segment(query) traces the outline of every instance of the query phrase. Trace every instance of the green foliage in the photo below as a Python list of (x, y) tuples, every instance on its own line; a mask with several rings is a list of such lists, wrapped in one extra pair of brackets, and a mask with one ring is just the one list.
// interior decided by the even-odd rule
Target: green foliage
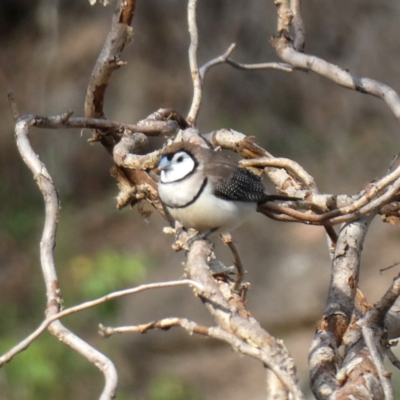
[(183, 382), (177, 377), (169, 374), (159, 376), (152, 381), (149, 386), (149, 390), (148, 397), (149, 400), (197, 400), (201, 399), (201, 397), (197, 390), (193, 387)]
[[(91, 391), (100, 390), (103, 378), (94, 366), (48, 333), (44, 333), (23, 352), (17, 355), (10, 363), (3, 367), (4, 378), (0, 380), (0, 400), (30, 400), (47, 399), (94, 398), (92, 392), (87, 393), (89, 386)], [(144, 278), (146, 271), (145, 257), (130, 253), (122, 253), (112, 250), (102, 250), (93, 256), (79, 255), (69, 260), (60, 269), (60, 281), (65, 289), (66, 299), (68, 306), (99, 297), (124, 287), (131, 287)], [(90, 343), (98, 341), (97, 324), (104, 319), (117, 318), (119, 301), (114, 300), (84, 312), (70, 316), (63, 322)], [(23, 308), (14, 307), (12, 303), (0, 309), (0, 325), (1, 329), (0, 342), (0, 355), (7, 351), (32, 330), (32, 326), (18, 331), (18, 339), (11, 329), (26, 312)], [(101, 349), (112, 358), (113, 350), (111, 341), (102, 341)], [(44, 309), (34, 309), (33, 318), (38, 325)], [(36, 299), (33, 303), (45, 305), (43, 300)], [(98, 390), (94, 383), (99, 384)], [(42, 295), (43, 288), (39, 291)]]
[(2, 230), (8, 234), (11, 237), (18, 241), (18, 242), (22, 242), (28, 238), (32, 235), (32, 231), (36, 228), (39, 218), (41, 217), (42, 210), (38, 211), (38, 210), (29, 209), (26, 207), (22, 207), (15, 210), (8, 209), (8, 214), (4, 218)]
[[(70, 260), (66, 271), (68, 282), (73, 283), (71, 286), (74, 290), (71, 297), (76, 302), (90, 300), (105, 295), (110, 292), (121, 289), (127, 286), (131, 287), (143, 279), (146, 273), (145, 258), (131, 253), (122, 253), (112, 250), (103, 250), (92, 257), (81, 255), (76, 256)], [(115, 300), (99, 305), (95, 310), (97, 317), (110, 317), (115, 316), (117, 304)], [(69, 304), (72, 299), (68, 299)]]
[[(34, 400), (48, 398), (67, 399), (71, 397), (71, 392), (72, 388), (69, 382), (75, 382), (76, 390), (80, 391), (79, 386), (84, 386), (81, 377), (85, 375), (85, 379), (92, 380), (97, 376), (96, 368), (66, 346), (61, 344), (47, 332), (32, 344), (27, 350), (19, 354), (8, 364), (3, 368), (4, 374), (2, 394), (6, 394), (6, 398), (10, 400)], [(1, 349), (13, 347), (11, 346), (16, 343), (10, 339), (5, 339), (0, 342)]]
[(121, 253), (111, 250), (102, 250), (93, 257), (79, 255), (73, 258), (69, 263), (71, 268), (72, 278), (79, 281), (79, 285), (81, 293), (85, 298), (95, 298), (106, 294), (111, 291), (116, 290), (125, 284), (131, 285), (144, 278), (146, 269), (143, 257), (127, 253)]

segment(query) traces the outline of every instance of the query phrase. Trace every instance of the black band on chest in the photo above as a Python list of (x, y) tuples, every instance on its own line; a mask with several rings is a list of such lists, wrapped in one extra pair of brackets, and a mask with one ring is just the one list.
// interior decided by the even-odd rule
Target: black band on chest
[(207, 184), (208, 180), (207, 178), (204, 178), (203, 182), (199, 190), (195, 196), (188, 202), (186, 204), (178, 206), (172, 206), (167, 204), (166, 203), (167, 207), (174, 209), (185, 208), (191, 205), (199, 198)]

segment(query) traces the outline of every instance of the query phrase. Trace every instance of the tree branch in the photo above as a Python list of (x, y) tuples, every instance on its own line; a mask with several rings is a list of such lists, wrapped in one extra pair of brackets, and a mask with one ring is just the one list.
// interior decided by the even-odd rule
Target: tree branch
[[(135, 0), (118, 0), (116, 10), (113, 16), (111, 27), (100, 54), (97, 60), (91, 75), (86, 93), (85, 106), (85, 116), (88, 118), (103, 118), (104, 114), (103, 105), (106, 91), (113, 72), (125, 64), (121, 59), (121, 54), (126, 44), (130, 43), (132, 39), (132, 29), (130, 25), (134, 14), (136, 2)], [(100, 135), (99, 139), (95, 134), (94, 140), (100, 140), (107, 150), (111, 152), (113, 145), (118, 141), (118, 137), (111, 138), (114, 134), (112, 130), (110, 132), (111, 136), (107, 136)]]
[(189, 56), (190, 71), (192, 78), (194, 91), (193, 94), (192, 103), (188, 115), (186, 119), (192, 128), (196, 125), (196, 121), (199, 111), (202, 99), (202, 77), (199, 69), (197, 57), (198, 45), (198, 34), (196, 10), (197, 8), (197, 0), (188, 0), (188, 24), (190, 37)]
[[(396, 91), (387, 85), (372, 79), (358, 76), (350, 73), (340, 67), (315, 56), (302, 53), (298, 51), (297, 47), (294, 48), (290, 42), (288, 33), (293, 14), (288, 0), (280, 0), (275, 2), (278, 7), (278, 35), (271, 40), (271, 42), (281, 60), (295, 68), (314, 72), (324, 77), (345, 88), (374, 96), (384, 101), (398, 120), (400, 118), (400, 98)], [(292, 5), (298, 6), (299, 0), (296, 0)], [(297, 33), (299, 33), (299, 27), (297, 27)]]
[(295, 400), (304, 398), (298, 385), (293, 362), (286, 349), (282, 343), (271, 336), (251, 317), (238, 296), (232, 292), (229, 285), (223, 282), (216, 282), (212, 277), (206, 261), (210, 255), (210, 249), (204, 241), (195, 241), (190, 249), (186, 266), (189, 276), (194, 280), (202, 284), (210, 295), (207, 299), (200, 294), (200, 299), (205, 303), (206, 307), (222, 330), (234, 335), (238, 349), (245, 354), (253, 355), (265, 364), (268, 368), (272, 370), (278, 380), (277, 387), (283, 388), (289, 397), (289, 392)]
[[(42, 238), (40, 244), (40, 251), (41, 265), (46, 288), (47, 299), (46, 318), (50, 318), (59, 312), (62, 301), (55, 265), (53, 252), (55, 243), (57, 224), (59, 217), (59, 203), (56, 189), (48, 172), (45, 166), (40, 160), (32, 148), (28, 138), (28, 128), (32, 125), (33, 121), (32, 117), (26, 116), (17, 121), (15, 131), (17, 146), (22, 158), (32, 173), (43, 195), (45, 206), (45, 220)], [(111, 399), (115, 397), (116, 389), (118, 378), (117, 372), (111, 360), (88, 344), (66, 328), (58, 321), (54, 321), (48, 328), (51, 333), (61, 341), (69, 346), (84, 357), (102, 371), (105, 378), (105, 386), (101, 395), (100, 400), (106, 400)]]
[(354, 309), (354, 300), (358, 283), (362, 248), (369, 225), (375, 215), (369, 215), (357, 221), (344, 225), (340, 232), (332, 263), (331, 279), (327, 302), (323, 317), (318, 325), (317, 332), (312, 342), (309, 355), (311, 382), (313, 392), (318, 399), (328, 399), (338, 388), (336, 377), (336, 355), (337, 349), (348, 326)]
[(45, 331), (48, 326), (55, 321), (65, 317), (66, 316), (94, 307), (98, 305), (114, 299), (152, 289), (159, 288), (173, 287), (185, 285), (193, 286), (200, 293), (206, 294), (203, 287), (199, 283), (187, 279), (182, 280), (147, 284), (145, 284), (134, 288), (113, 292), (94, 300), (85, 302), (75, 306), (67, 308), (45, 319), (36, 330), (0, 357), (0, 367), (11, 360), (16, 355), (29, 347), (30, 344)]

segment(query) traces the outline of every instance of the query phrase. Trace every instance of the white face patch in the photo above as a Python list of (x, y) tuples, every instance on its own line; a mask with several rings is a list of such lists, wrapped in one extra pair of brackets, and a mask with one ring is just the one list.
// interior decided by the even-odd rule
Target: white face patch
[(178, 181), (182, 179), (188, 175), (193, 171), (195, 167), (195, 163), (191, 156), (189, 156), (185, 151), (180, 151), (175, 154), (171, 160), (168, 160), (167, 156), (163, 156), (160, 162), (159, 167), (161, 170), (161, 183), (170, 183)]

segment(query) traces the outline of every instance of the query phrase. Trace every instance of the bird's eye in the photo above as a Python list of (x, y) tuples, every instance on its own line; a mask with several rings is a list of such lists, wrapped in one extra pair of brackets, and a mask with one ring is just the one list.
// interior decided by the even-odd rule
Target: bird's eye
[(179, 156), (177, 159), (177, 162), (182, 162), (183, 160), (183, 156)]

